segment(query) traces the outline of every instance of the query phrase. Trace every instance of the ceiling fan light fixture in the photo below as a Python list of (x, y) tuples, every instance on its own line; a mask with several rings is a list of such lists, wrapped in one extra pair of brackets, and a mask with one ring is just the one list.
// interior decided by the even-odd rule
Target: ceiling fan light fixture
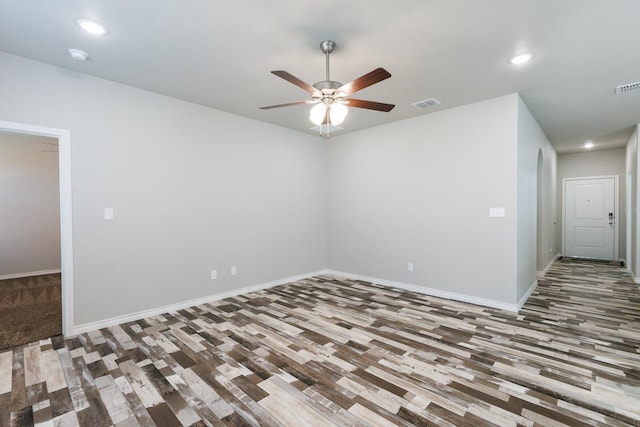
[(344, 104), (337, 102), (333, 102), (329, 107), (329, 115), (331, 124), (335, 125), (339, 125), (343, 123), (348, 113), (348, 108)]
[(317, 103), (312, 109), (311, 107), (309, 118), (311, 122), (317, 125), (321, 125), (325, 119), (326, 111), (327, 106), (323, 103)]

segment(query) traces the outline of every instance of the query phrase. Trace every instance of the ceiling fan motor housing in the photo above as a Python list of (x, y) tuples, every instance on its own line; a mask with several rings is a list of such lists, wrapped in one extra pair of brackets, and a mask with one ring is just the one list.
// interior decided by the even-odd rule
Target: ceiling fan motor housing
[(312, 86), (321, 91), (326, 90), (334, 90), (342, 86), (343, 85), (339, 82), (333, 81), (328, 81), (324, 80), (326, 81), (321, 81), (314, 84), (315, 85)]
[(334, 41), (329, 40), (325, 40), (321, 42), (320, 46), (324, 54), (325, 53), (332, 53), (335, 48), (336, 45)]
[(319, 91), (311, 95), (313, 99), (320, 100), (326, 104), (330, 104), (338, 98), (342, 98), (340, 96), (336, 96), (336, 89), (343, 85), (339, 82), (326, 80), (326, 81), (317, 82), (312, 86)]

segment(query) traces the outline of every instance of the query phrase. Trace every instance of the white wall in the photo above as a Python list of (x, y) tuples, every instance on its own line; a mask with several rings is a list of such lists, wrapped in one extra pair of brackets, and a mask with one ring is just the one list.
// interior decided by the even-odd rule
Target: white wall
[[(326, 226), (325, 185), (326, 143), (324, 139), (304, 134), (10, 55), (0, 52), (0, 120), (71, 130), (74, 245), (74, 292), (75, 326), (323, 269), (326, 265)], [(116, 219), (109, 221), (102, 219), (104, 207), (114, 208)], [(219, 279), (213, 282), (209, 277), (212, 268), (218, 268)], [(232, 264), (238, 267), (238, 276), (229, 276)]]
[[(558, 206), (562, 207), (562, 182), (564, 178), (581, 177), (615, 175), (619, 175), (619, 202), (618, 225), (619, 229), (618, 244), (618, 256), (622, 259), (626, 259), (626, 220), (625, 216), (626, 208), (626, 170), (625, 149), (620, 149), (593, 151), (587, 151), (579, 153), (565, 154), (558, 155)], [(559, 211), (560, 215), (558, 224), (562, 224), (562, 217), (563, 213)], [(562, 230), (558, 234), (561, 243), (562, 235)]]
[[(554, 246), (555, 242), (556, 182), (555, 183), (556, 153), (543, 132), (520, 97), (518, 97), (518, 129), (517, 144), (518, 148), (517, 161), (518, 204), (517, 217), (517, 300), (520, 301), (535, 284), (538, 265), (546, 266), (556, 254)], [(541, 220), (537, 219), (538, 182), (541, 182)], [(542, 178), (538, 180), (538, 154), (542, 153)], [(543, 229), (538, 233), (537, 226), (539, 222)]]
[[(328, 174), (329, 201), (328, 264), (330, 269), (511, 304), (517, 301), (516, 289), (517, 127), (517, 94), (429, 114), (333, 138), (330, 142)], [(489, 218), (490, 207), (505, 207), (505, 218)], [(415, 272), (407, 272), (408, 262), (414, 263)]]
[(12, 276), (60, 269), (60, 225), (58, 163), (58, 155), (49, 151), (55, 151), (56, 147), (45, 143), (55, 143), (56, 139), (0, 132), (0, 276)]
[[(518, 239), (518, 231), (535, 219), (535, 197), (531, 212), (531, 166), (535, 169), (538, 148), (544, 148), (552, 169), (554, 154), (518, 96), (514, 94), (335, 137), (330, 141), (9, 55), (0, 53), (0, 120), (71, 130), (74, 244), (75, 326), (328, 268), (339, 271), (379, 278), (513, 306), (535, 277), (535, 260), (525, 260), (533, 240), (527, 233)], [(489, 207), (505, 207), (505, 218), (489, 218)], [(115, 220), (102, 220), (104, 207), (115, 209)], [(219, 280), (209, 280), (209, 270), (218, 268)], [(231, 265), (238, 266), (238, 276), (229, 276)], [(414, 263), (415, 271), (407, 272), (407, 263)]]

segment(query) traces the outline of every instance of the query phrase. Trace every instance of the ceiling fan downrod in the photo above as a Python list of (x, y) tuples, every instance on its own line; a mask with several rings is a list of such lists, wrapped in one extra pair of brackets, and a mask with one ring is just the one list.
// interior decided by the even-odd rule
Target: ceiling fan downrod
[(330, 55), (333, 51), (334, 50), (336, 45), (334, 41), (328, 40), (326, 40), (321, 42), (320, 46), (323, 52), (326, 56), (326, 81), (330, 81), (330, 58), (329, 60)]
[(321, 50), (325, 53), (326, 71), (326, 80), (318, 82), (313, 85), (319, 92), (317, 98), (326, 105), (328, 106), (336, 100), (335, 94), (335, 90), (343, 85), (339, 82), (330, 81), (330, 55), (334, 50), (336, 46), (335, 42), (331, 40), (325, 40), (320, 43)]

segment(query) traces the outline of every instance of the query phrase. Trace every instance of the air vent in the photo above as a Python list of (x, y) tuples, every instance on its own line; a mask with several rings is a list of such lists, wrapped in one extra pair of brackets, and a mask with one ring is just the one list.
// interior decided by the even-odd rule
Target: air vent
[(634, 82), (636, 83), (632, 83), (621, 85), (616, 87), (616, 94), (626, 94), (631, 92), (635, 92), (640, 90), (640, 82)]
[(441, 104), (439, 103), (441, 102), (434, 98), (430, 98), (428, 99), (416, 102), (412, 104), (415, 108), (422, 109), (438, 105)]

